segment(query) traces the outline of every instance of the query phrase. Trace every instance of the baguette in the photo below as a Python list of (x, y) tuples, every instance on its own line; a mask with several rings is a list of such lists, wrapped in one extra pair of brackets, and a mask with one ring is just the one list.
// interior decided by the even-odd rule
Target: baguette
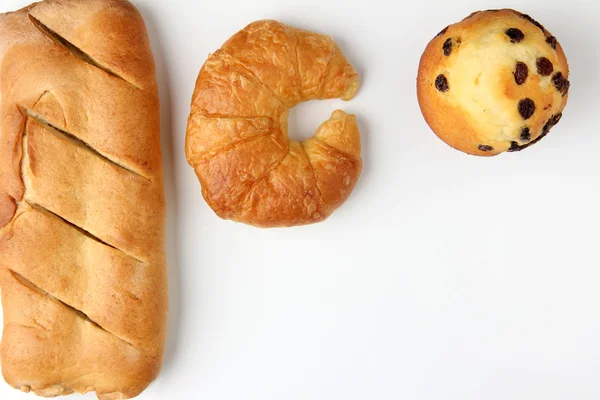
[(95, 390), (99, 399), (122, 399), (137, 396), (155, 379), (161, 367), (166, 335), (167, 305), (166, 265), (164, 247), (165, 211), (159, 131), (159, 106), (154, 63), (143, 18), (127, 0), (48, 0), (0, 17), (0, 278), (4, 323), (0, 354), (2, 373), (7, 383), (18, 389), (48, 397)]

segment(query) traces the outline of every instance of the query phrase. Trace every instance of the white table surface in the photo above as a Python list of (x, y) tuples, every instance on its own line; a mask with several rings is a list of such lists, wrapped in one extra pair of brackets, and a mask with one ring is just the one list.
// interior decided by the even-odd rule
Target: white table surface
[[(408, 2), (341, 0), (196, 0), (136, 0), (148, 26), (158, 68), (162, 105), (162, 137), (168, 205), (168, 246), (171, 308), (167, 351), (162, 373), (140, 399), (273, 400), (341, 399), (472, 400), (599, 400), (600, 394), (600, 263), (598, 259), (600, 214), (600, 126), (598, 106), (600, 91), (600, 3), (589, 0), (558, 1), (550, 0), (425, 0)], [(291, 113), (291, 137), (306, 138), (338, 107), (357, 114), (363, 138), (364, 172), (351, 198), (325, 223), (292, 229), (261, 230), (218, 219), (204, 202), (194, 172), (186, 163), (183, 149), (187, 114), (196, 76), (207, 55), (249, 22), (266, 17), (333, 36), (361, 75), (364, 83), (355, 100), (315, 102), (300, 105)], [(414, 85), (420, 54), (430, 39), (446, 25), (458, 21), (476, 9), (511, 7), (527, 12), (547, 27), (563, 43), (572, 69), (570, 99), (562, 121), (547, 138), (525, 152), (487, 159), (468, 156), (449, 148), (428, 129), (419, 111)], [(32, 399), (0, 382), (0, 400)], [(26, 6), (27, 0), (0, 0), (0, 12)]]

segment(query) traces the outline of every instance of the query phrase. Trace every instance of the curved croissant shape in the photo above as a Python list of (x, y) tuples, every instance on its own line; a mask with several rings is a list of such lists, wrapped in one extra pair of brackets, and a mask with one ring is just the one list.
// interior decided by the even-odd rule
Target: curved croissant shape
[(359, 76), (330, 37), (292, 28), (275, 21), (256, 21), (236, 34), (208, 59), (200, 71), (192, 101), (186, 137), (186, 156), (201, 182), (203, 196), (219, 217), (262, 227), (302, 225), (322, 221), (346, 200), (355, 186), (362, 168), (360, 136), (355, 117), (339, 110), (333, 112), (331, 118), (319, 127), (314, 137), (302, 143), (288, 140), (287, 122), (289, 109), (300, 102), (315, 99), (339, 98), (346, 100), (353, 98), (359, 88)]

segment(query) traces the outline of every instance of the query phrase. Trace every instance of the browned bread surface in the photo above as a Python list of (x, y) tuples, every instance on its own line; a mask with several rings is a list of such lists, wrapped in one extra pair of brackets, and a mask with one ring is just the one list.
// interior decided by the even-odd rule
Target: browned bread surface
[(210, 56), (199, 73), (192, 101), (186, 137), (186, 156), (201, 182), (203, 196), (219, 217), (262, 227), (289, 226), (321, 222), (346, 200), (355, 186), (362, 169), (360, 136), (355, 117), (337, 109), (318, 130), (314, 137), (302, 143), (288, 140), (287, 123), (288, 110), (300, 102), (315, 99), (339, 98), (346, 100), (353, 98), (359, 87), (359, 76), (330, 37), (290, 27), (275, 21), (256, 21), (230, 38), (220, 49)]
[(483, 156), (492, 156), (507, 151), (522, 150), (543, 138), (560, 119), (567, 102), (569, 68), (562, 48), (555, 37), (540, 24), (527, 15), (510, 9), (476, 12), (463, 20), (444, 29), (428, 45), (421, 58), (417, 82), (418, 97), (422, 112), (431, 129), (449, 145), (466, 153)]
[(159, 108), (154, 63), (144, 23), (138, 11), (126, 0), (48, 0), (0, 17), (0, 281), (5, 325), (0, 350), (3, 377), (13, 387), (47, 397), (94, 390), (101, 399), (133, 398), (144, 390), (160, 371), (165, 343), (167, 310), (166, 264), (164, 250), (164, 229), (165, 217), (159, 130)]

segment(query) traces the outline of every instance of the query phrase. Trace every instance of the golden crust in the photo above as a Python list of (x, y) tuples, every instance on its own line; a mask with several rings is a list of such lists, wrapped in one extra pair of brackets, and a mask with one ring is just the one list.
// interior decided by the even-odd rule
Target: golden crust
[[(513, 10), (506, 9), (474, 13), (457, 24), (451, 25), (429, 43), (421, 58), (417, 82), (417, 93), (422, 113), (432, 130), (449, 145), (468, 154), (483, 156), (493, 156), (508, 150), (512, 151), (527, 147), (543, 137), (548, 131), (566, 106), (568, 95), (558, 90), (552, 81), (558, 71), (567, 79), (569, 74), (567, 61), (562, 48), (552, 35), (529, 17)], [(532, 116), (526, 119), (520, 114), (518, 105), (521, 99), (531, 98), (536, 107)], [(553, 70), (548, 76), (538, 73), (537, 61), (543, 56), (552, 62)], [(518, 61), (528, 66), (528, 73), (524, 83), (518, 84), (514, 75)], [(505, 31), (512, 28), (520, 30), (524, 37), (513, 43)], [(441, 91), (436, 88), (436, 78), (441, 74), (447, 79), (448, 91)], [(527, 134), (520, 135), (525, 128)], [(448, 48), (445, 55), (444, 44)]]
[(326, 36), (289, 27), (276, 21), (256, 21), (230, 38), (220, 49), (210, 56), (200, 71), (193, 96), (186, 137), (186, 156), (201, 182), (203, 195), (213, 210), (221, 217), (261, 227), (290, 226), (319, 222), (326, 218), (348, 198), (359, 177), (362, 166), (360, 154), (360, 135), (354, 117), (338, 110), (319, 129), (315, 137), (301, 144), (287, 139), (287, 111), (301, 101), (333, 98), (352, 99), (357, 92), (360, 80), (357, 74), (332, 39)]
[[(31, 9), (30, 15), (38, 20), (43, 21), (44, 25), (72, 44), (106, 68), (134, 85), (147, 90), (155, 90), (155, 68), (152, 53), (148, 40), (145, 25), (141, 16), (135, 7), (127, 1), (121, 0), (85, 0), (85, 7), (81, 7), (80, 0), (43, 1)], [(110, 32), (110, 35), (102, 35), (99, 41), (98, 32)]]
[(126, 0), (45, 0), (13, 13), (0, 15), (0, 279), (4, 317), (4, 329), (0, 353), (4, 378), (13, 387), (47, 397), (94, 390), (101, 399), (131, 398), (142, 392), (159, 373), (166, 339), (167, 295), (164, 232), (165, 217), (159, 130), (159, 109), (154, 64), (143, 20), (135, 8)]

